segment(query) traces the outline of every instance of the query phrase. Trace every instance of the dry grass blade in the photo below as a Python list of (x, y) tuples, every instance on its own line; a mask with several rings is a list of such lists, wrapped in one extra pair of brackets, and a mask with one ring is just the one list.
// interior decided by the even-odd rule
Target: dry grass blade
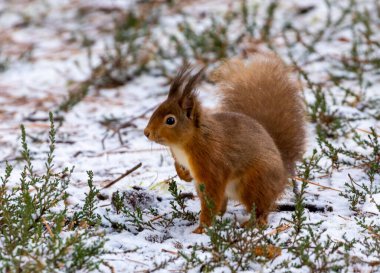
[(270, 230), (267, 234), (266, 232), (266, 235), (272, 235), (277, 234), (281, 232), (285, 231), (291, 227), (291, 225), (289, 224), (282, 224), (280, 225), (271, 231)]
[(178, 255), (178, 252), (177, 251), (173, 251), (165, 249), (161, 249), (162, 253), (163, 252), (169, 253), (174, 255)]
[(49, 224), (47, 222), (44, 217), (41, 217), (41, 219), (47, 230), (51, 237), (54, 238), (54, 235), (51, 229)]
[(344, 192), (342, 191), (341, 190), (326, 186), (322, 185), (318, 183), (314, 182), (298, 177), (293, 177), (294, 180), (307, 183), (310, 184), (320, 187), (324, 189), (333, 190), (339, 192)]
[(373, 132), (366, 130), (358, 128), (356, 130), (360, 132), (361, 132), (371, 135), (378, 136), (380, 135), (376, 133), (374, 134)]

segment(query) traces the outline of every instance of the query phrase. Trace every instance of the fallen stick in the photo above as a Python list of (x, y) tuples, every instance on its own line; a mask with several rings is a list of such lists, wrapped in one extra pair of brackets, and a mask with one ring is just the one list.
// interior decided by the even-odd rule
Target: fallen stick
[(42, 222), (45, 226), (48, 232), (53, 239), (55, 237), (49, 225), (45, 219), (44, 217), (41, 217)]
[(161, 249), (162, 253), (163, 252), (169, 253), (174, 255), (178, 255), (178, 252), (176, 251), (169, 250), (165, 249)]
[(150, 220), (152, 222), (162, 218), (162, 217), (166, 215), (166, 212), (165, 214), (159, 215), (155, 217)]
[[(310, 204), (306, 203), (305, 205), (304, 203), (304, 208), (310, 211), (311, 212), (322, 212), (320, 213), (327, 212), (331, 212), (333, 211), (333, 207), (329, 206), (319, 206), (314, 204)], [(276, 206), (276, 211), (284, 212), (285, 211), (295, 211), (295, 204), (279, 204), (277, 205)]]
[(277, 234), (286, 230), (290, 228), (292, 226), (289, 224), (282, 224), (280, 225), (271, 231), (270, 231), (266, 233), (267, 237), (268, 235), (272, 235)]
[(350, 221), (352, 220), (350, 218), (339, 215), (337, 216), (345, 220)]
[[(141, 262), (137, 260), (132, 259), (125, 257), (122, 258), (125, 259), (131, 262), (137, 263), (145, 266), (148, 266), (148, 264)], [(107, 259), (110, 260), (112, 259)]]
[(310, 181), (299, 177), (293, 177), (293, 179), (299, 181), (314, 185), (322, 188), (336, 191), (340, 192), (344, 192), (342, 191), (341, 190), (326, 186), (319, 184), (315, 182)]
[(363, 129), (357, 128), (356, 130), (361, 132), (376, 136), (378, 136), (378, 134), (376, 132), (374, 133), (370, 131)]
[(115, 273), (116, 272), (114, 267), (107, 262), (108, 261), (103, 261), (103, 265), (109, 268), (111, 272), (111, 273)]
[(108, 188), (115, 184), (116, 183), (130, 174), (142, 166), (142, 163), (141, 162), (135, 166), (131, 169), (126, 171), (126, 172), (116, 179), (110, 182), (105, 186), (102, 189)]

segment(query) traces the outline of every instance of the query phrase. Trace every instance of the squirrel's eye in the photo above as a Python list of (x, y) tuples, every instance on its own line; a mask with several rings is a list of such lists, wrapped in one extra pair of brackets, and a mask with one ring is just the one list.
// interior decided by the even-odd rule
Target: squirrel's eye
[(169, 125), (174, 125), (175, 123), (175, 118), (171, 116), (166, 119), (166, 124)]

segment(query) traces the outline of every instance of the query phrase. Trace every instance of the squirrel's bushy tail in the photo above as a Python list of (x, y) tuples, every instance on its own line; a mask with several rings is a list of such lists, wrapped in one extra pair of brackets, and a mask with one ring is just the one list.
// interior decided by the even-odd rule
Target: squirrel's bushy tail
[(262, 125), (272, 137), (280, 152), (285, 166), (288, 170), (290, 174), (294, 174), (295, 162), (301, 159), (304, 151), (305, 141), (305, 120), (304, 107), (300, 98), (299, 89), (297, 85), (290, 77), (288, 69), (284, 63), (276, 56), (271, 54), (258, 54), (253, 56), (252, 60), (246, 64), (239, 60), (232, 60), (225, 63), (213, 73), (213, 77), (220, 86), (222, 94), (222, 107), (223, 111), (239, 112), (252, 117)]

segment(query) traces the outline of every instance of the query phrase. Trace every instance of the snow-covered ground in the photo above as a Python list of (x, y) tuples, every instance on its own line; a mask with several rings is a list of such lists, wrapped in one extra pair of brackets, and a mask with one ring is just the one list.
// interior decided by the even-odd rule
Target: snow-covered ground
[[(36, 171), (42, 173), (48, 148), (48, 111), (55, 111), (67, 97), (72, 81), (83, 81), (89, 77), (92, 68), (101, 62), (100, 58), (113, 42), (113, 26), (129, 10), (160, 9), (158, 20), (150, 25), (151, 37), (172, 55), (174, 50), (169, 38), (170, 33), (179, 34), (178, 24), (186, 20), (199, 32), (211, 27), (211, 16), (224, 20), (225, 12), (240, 12), (240, 1), (184, 1), (168, 6), (161, 3), (152, 4), (136, 3), (141, 1), (90, 1), (78, 0), (56, 1), (23, 1), (0, 2), (0, 64), (3, 60), (7, 67), (0, 74), (0, 173), (4, 174), (5, 160), (16, 167), (10, 183), (16, 184), (23, 165), (18, 159), (20, 155), (20, 124), (24, 124), (28, 135), (27, 139)], [(55, 169), (75, 166), (68, 192), (71, 213), (77, 204), (82, 204), (88, 190), (86, 170), (93, 170), (95, 186), (101, 188), (141, 162), (142, 166), (109, 188), (100, 191), (109, 198), (99, 201), (97, 213), (121, 222), (126, 219), (113, 211), (110, 198), (115, 191), (131, 190), (137, 185), (152, 198), (149, 202), (161, 215), (170, 212), (172, 198), (168, 190), (168, 180), (176, 175), (169, 149), (150, 142), (144, 137), (143, 132), (153, 108), (164, 100), (168, 87), (168, 78), (153, 68), (134, 77), (123, 85), (113, 88), (90, 88), (88, 95), (68, 112), (58, 111), (55, 116), (64, 118), (64, 122), (55, 121), (58, 128), (55, 161)], [(366, 155), (372, 153), (356, 143), (353, 131), (365, 140), (372, 126), (376, 132), (380, 132), (379, 111), (380, 87), (379, 66), (364, 62), (363, 59), (379, 58), (380, 48), (374, 38), (380, 38), (379, 14), (374, 1), (358, 1), (345, 19), (346, 27), (333, 27), (342, 12), (336, 6), (348, 7), (348, 1), (341, 1), (331, 8), (331, 18), (327, 16), (329, 11), (324, 1), (292, 1), (279, 2), (270, 31), (279, 35), (271, 38), (272, 46), (292, 66), (292, 56), (313, 83), (319, 83), (327, 97), (328, 114), (354, 120), (346, 123), (352, 128), (344, 132), (339, 126), (331, 130), (339, 137), (328, 140), (335, 146)], [(367, 221), (379, 226), (380, 178), (378, 173), (374, 174), (373, 195), (367, 194), (364, 202), (358, 204), (359, 213), (351, 210), (349, 200), (341, 194), (347, 188), (344, 183), (350, 183), (349, 175), (359, 184), (369, 184), (365, 166), (332, 165), (332, 158), (320, 151), (328, 147), (317, 143), (317, 131), (315, 122), (308, 125), (309, 142), (305, 158), (311, 157), (314, 148), (322, 157), (308, 179), (323, 186), (308, 184), (305, 195), (306, 203), (324, 207), (331, 207), (333, 211), (319, 212), (305, 211), (306, 223), (320, 223), (315, 232), (323, 232), (322, 241), (329, 237), (334, 242), (357, 240), (378, 236), (358, 225), (356, 217), (364, 214)], [(149, 272), (156, 264), (174, 257), (179, 250), (189, 254), (194, 243), (209, 243), (209, 236), (191, 233), (197, 224), (178, 219), (168, 228), (158, 227), (154, 230), (145, 229), (140, 232), (113, 229), (104, 217), (99, 228), (105, 231), (107, 254), (101, 256), (115, 272)], [(356, 60), (352, 60), (354, 35), (349, 23), (355, 13), (365, 10), (378, 21), (373, 22), (373, 51), (359, 43)], [(350, 272), (379, 272), (379, 252), (370, 257), (363, 253), (363, 245), (358, 244), (348, 251), (350, 257), (360, 257), (347, 267)], [(252, 265), (252, 270), (268, 272), (287, 259), (294, 259), (285, 246), (292, 238), (292, 227), (279, 233), (283, 253), (272, 262)], [(246, 37), (231, 51), (240, 54), (265, 50), (268, 43)], [(273, 212), (269, 218), (268, 233), (292, 218), (292, 212)], [(248, 216), (239, 204), (230, 201), (225, 217), (243, 222)], [(199, 89), (205, 105), (215, 106), (215, 86), (204, 82)], [(248, 1), (250, 5), (261, 3), (257, 13), (249, 20), (256, 20), (259, 27), (266, 23), (268, 1)], [(363, 61), (362, 78), (358, 79), (353, 68), (351, 75), (339, 66), (344, 58), (355, 63)], [(304, 78), (300, 77), (305, 101), (310, 105), (317, 104), (315, 93)], [(296, 32), (284, 32), (286, 37), (280, 35), (285, 22), (291, 22), (296, 30), (308, 26), (309, 36), (298, 37)], [(229, 38), (233, 42), (241, 27), (235, 18), (229, 25)], [(162, 60), (171, 74), (179, 67), (180, 58)], [(195, 193), (193, 185), (175, 178), (180, 191)], [(184, 259), (177, 259), (161, 271), (183, 269)], [(185, 202), (192, 213), (200, 211), (197, 197)], [(278, 203), (293, 204), (295, 200), (290, 188)], [(119, 125), (130, 120), (132, 124), (118, 131), (112, 130), (112, 124)], [(332, 77), (341, 73), (348, 78), (334, 84)], [(290, 266), (288, 272), (312, 272), (310, 268), (295, 269)], [(355, 27), (358, 34), (368, 30), (364, 23)], [(311, 42), (314, 47), (312, 54), (302, 44)], [(318, 41), (311, 41), (321, 29), (322, 38)], [(326, 18), (330, 18), (333, 23), (325, 29)], [(85, 45), (90, 40), (91, 56)], [(230, 272), (227, 267), (221, 267), (219, 272)], [(338, 162), (346, 158), (339, 154)], [(102, 265), (101, 270), (108, 271), (108, 267)], [(369, 108), (369, 101), (376, 104)], [(114, 123), (103, 124), (112, 119)], [(192, 271), (197, 272), (201, 269), (197, 267)], [(307, 7), (312, 8), (303, 14)], [(210, 63), (211, 70), (215, 63)]]

